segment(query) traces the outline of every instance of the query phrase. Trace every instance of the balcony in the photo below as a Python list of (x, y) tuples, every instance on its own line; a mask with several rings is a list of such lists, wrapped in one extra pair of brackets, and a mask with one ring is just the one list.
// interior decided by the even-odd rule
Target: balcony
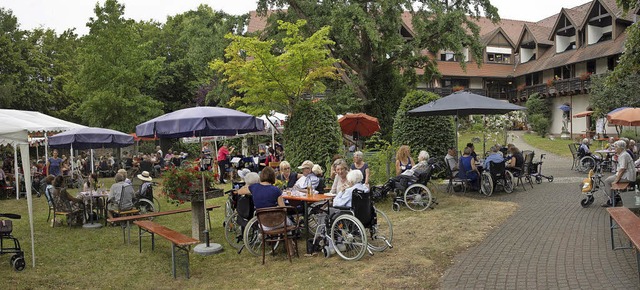
[(549, 86), (546, 84), (540, 84), (526, 87), (520, 91), (515, 91), (514, 98), (509, 100), (513, 102), (525, 102), (530, 95), (537, 93), (543, 97), (551, 97), (571, 95), (588, 93), (591, 85), (591, 79), (582, 80), (581, 78), (570, 78), (572, 79), (556, 80), (553, 85)]
[[(466, 88), (464, 90), (472, 93), (493, 98), (498, 99), (511, 99), (515, 97), (515, 90), (511, 91), (500, 91), (484, 89), (470, 89)], [(430, 92), (432, 92), (441, 96), (442, 97), (449, 95), (453, 93), (453, 89), (450, 87), (443, 88), (423, 88), (421, 89)]]

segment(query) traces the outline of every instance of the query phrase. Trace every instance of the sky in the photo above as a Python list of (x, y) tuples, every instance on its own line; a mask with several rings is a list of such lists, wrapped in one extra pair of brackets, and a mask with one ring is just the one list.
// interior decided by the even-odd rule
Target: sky
[[(94, 16), (93, 9), (97, 2), (104, 3), (104, 0), (0, 0), (0, 7), (11, 10), (18, 19), (21, 29), (30, 30), (38, 27), (53, 28), (58, 34), (69, 28), (76, 28), (76, 34), (83, 35), (89, 32), (86, 25), (90, 17)], [(160, 22), (164, 22), (168, 16), (179, 14), (190, 10), (194, 10), (201, 4), (207, 4), (215, 10), (221, 10), (234, 15), (241, 15), (257, 8), (257, 0), (119, 0), (118, 2), (125, 5), (125, 17), (137, 20), (154, 20)], [(530, 21), (537, 21), (557, 13), (564, 7), (569, 8), (583, 4), (591, 0), (538, 0), (534, 1), (492, 0), (491, 3), (499, 9), (500, 18)]]

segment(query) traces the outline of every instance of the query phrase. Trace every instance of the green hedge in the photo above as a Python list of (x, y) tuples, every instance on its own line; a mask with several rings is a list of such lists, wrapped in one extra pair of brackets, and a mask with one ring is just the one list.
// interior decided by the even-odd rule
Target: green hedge
[(327, 166), (331, 161), (332, 157), (340, 152), (341, 142), (341, 134), (336, 115), (330, 107), (322, 101), (315, 102), (305, 101), (300, 101), (295, 107), (290, 117), (285, 124), (286, 128), (284, 131), (284, 145), (287, 160), (294, 168), (298, 166), (305, 160), (309, 160), (322, 166), (324, 170), (328, 173)]
[(413, 159), (417, 157), (418, 153), (422, 150), (426, 150), (433, 157), (444, 157), (447, 152), (447, 147), (455, 145), (455, 139), (452, 117), (448, 116), (418, 117), (408, 116), (406, 112), (440, 98), (440, 97), (434, 93), (422, 91), (411, 91), (404, 97), (396, 114), (395, 121), (393, 127), (393, 144), (396, 148), (402, 145), (406, 145), (410, 146)]

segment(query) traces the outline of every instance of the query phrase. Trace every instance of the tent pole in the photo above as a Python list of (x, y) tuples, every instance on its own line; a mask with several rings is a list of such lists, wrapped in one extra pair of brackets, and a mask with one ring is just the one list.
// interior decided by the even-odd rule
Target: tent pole
[(486, 131), (485, 133), (486, 125), (486, 115), (483, 115), (483, 132), (482, 130), (483, 136), (483, 149), (482, 153), (484, 158), (486, 158)]
[(71, 142), (70, 149), (70, 153), (71, 171), (71, 180), (74, 180), (74, 176), (73, 176), (75, 171), (74, 170), (74, 152), (73, 145)]
[(35, 247), (34, 236), (33, 213), (33, 209), (31, 188), (32, 184), (29, 160), (29, 144), (20, 144), (20, 148), (23, 167), (25, 181), (26, 193), (29, 215), (29, 219), (31, 240), (32, 262), (32, 267), (36, 268), (35, 267)]
[[(46, 167), (46, 162), (48, 162), (49, 155), (48, 154), (48, 137), (47, 132), (44, 132), (45, 144), (44, 143), (45, 155), (45, 165)], [(49, 172), (45, 172), (47, 173), (48, 176), (49, 174)]]
[(91, 161), (91, 172), (93, 175), (94, 171), (94, 150), (92, 149), (90, 149)]
[(16, 195), (16, 199), (19, 199), (19, 192), (20, 194), (19, 187), (19, 171), (17, 155), (17, 149), (18, 145), (16, 144), (14, 144), (14, 175), (16, 186), (15, 185)]
[(458, 115), (456, 114), (454, 118), (455, 120), (455, 146), (456, 154), (459, 150), (458, 143)]

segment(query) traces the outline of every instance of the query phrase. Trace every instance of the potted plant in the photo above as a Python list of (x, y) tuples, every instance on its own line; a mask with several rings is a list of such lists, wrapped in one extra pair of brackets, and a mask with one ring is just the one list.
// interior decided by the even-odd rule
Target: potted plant
[(464, 86), (456, 85), (457, 86), (453, 86), (452, 91), (455, 92), (464, 90), (465, 88)]
[(204, 179), (204, 186), (207, 197), (208, 198), (214, 197), (221, 194), (222, 190), (213, 188), (213, 184), (215, 177), (211, 171), (200, 171), (198, 166), (194, 167), (181, 168), (174, 168), (163, 173), (163, 185), (162, 192), (166, 197), (168, 202), (177, 205), (196, 200), (202, 200), (203, 191), (203, 177)]
[(579, 78), (581, 81), (585, 81), (590, 79), (591, 73), (589, 72), (582, 72), (584, 73), (580, 74)]
[(556, 81), (555, 78), (550, 78), (552, 79), (548, 79), (546, 82), (547, 87), (552, 87), (554, 86)]
[(518, 85), (516, 89), (518, 93), (519, 92), (522, 92), (526, 86), (526, 84), (520, 84), (522, 85)]

